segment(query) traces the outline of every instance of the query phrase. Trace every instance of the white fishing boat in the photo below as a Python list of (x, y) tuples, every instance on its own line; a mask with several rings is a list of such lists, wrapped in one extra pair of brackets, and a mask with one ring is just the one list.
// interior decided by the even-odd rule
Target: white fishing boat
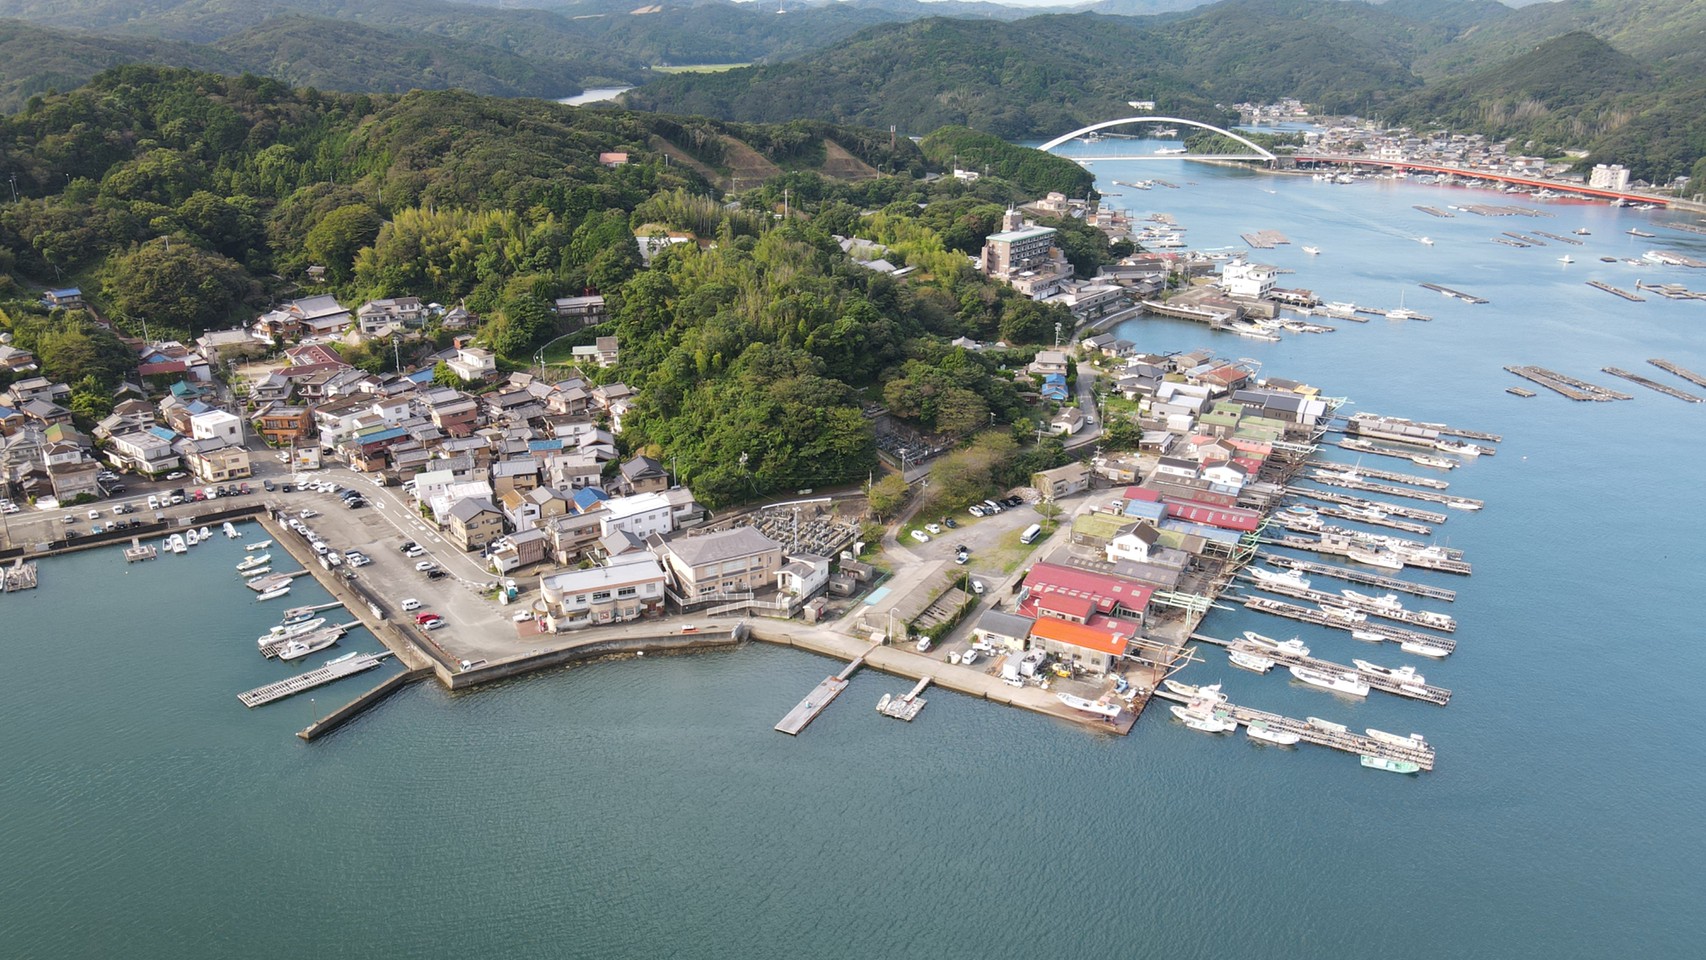
[(1244, 640), (1251, 645), (1261, 650), (1287, 653), (1298, 656), (1309, 656), (1310, 650), (1299, 638), (1295, 637), (1283, 641), (1279, 641), (1253, 631), (1245, 630), (1243, 634)]
[(1360, 659), (1353, 659), (1353, 664), (1364, 673), (1401, 683), (1425, 684), (1425, 677), (1416, 672), (1413, 666), (1408, 665), (1398, 668), (1390, 668)]
[(279, 650), (277, 657), (284, 662), (298, 659), (327, 648), (337, 643), (341, 634), (333, 629), (321, 633), (292, 640)]
[(1404, 566), (1403, 560), (1390, 550), (1361, 543), (1354, 543), (1347, 547), (1347, 557), (1353, 561), (1382, 569), (1401, 570)]
[(265, 565), (269, 564), (272, 558), (270, 552), (259, 554), (249, 557), (235, 565), (236, 572), (244, 573)]
[(290, 592), (291, 588), (288, 584), (262, 593), (256, 597), (257, 601), (264, 601), (285, 596)]
[(211, 541), (212, 537), (210, 528), (203, 526), (197, 531), (200, 539), (203, 541)]
[(1163, 681), (1163, 685), (1170, 691), (1181, 696), (1194, 700), (1201, 699), (1209, 699), (1224, 703), (1227, 698), (1221, 691), (1221, 686), (1219, 682), (1209, 685), (1195, 686), (1168, 679)]
[(1264, 674), (1275, 666), (1275, 660), (1239, 650), (1233, 650), (1228, 653), (1229, 662), (1236, 667), (1258, 673)]
[(891, 702), (891, 694), (885, 693), (879, 700), (876, 706), (876, 710), (880, 713), (884, 712)]
[(1419, 772), (1420, 766), (1416, 762), (1366, 755), (1361, 755), (1361, 766), (1397, 773), (1412, 774)]
[(1259, 567), (1252, 567), (1247, 570), (1257, 584), (1278, 586), (1299, 589), (1309, 589), (1311, 581), (1302, 576), (1301, 572), (1294, 569), (1278, 572)]
[(1450, 650), (1446, 648), (1416, 641), (1405, 641), (1400, 644), (1400, 650), (1405, 653), (1437, 659), (1442, 659), (1450, 654)]
[(317, 609), (313, 606), (301, 606), (286, 610), (280, 622), (280, 626), (288, 626), (308, 621), (314, 617)]
[(1583, 236), (1591, 235), (1591, 231), (1584, 227), (1580, 227), (1572, 231), (1573, 234)]
[(1237, 722), (1229, 717), (1224, 717), (1211, 713), (1206, 713), (1183, 706), (1175, 705), (1170, 707), (1172, 714), (1192, 729), (1213, 733), (1228, 733), (1236, 730)]
[(167, 546), (170, 551), (175, 554), (182, 554), (187, 552), (186, 542), (184, 538), (181, 534), (173, 534), (167, 540)]
[(1312, 246), (1306, 245), (1301, 248), (1306, 254), (1313, 255), (1319, 255), (1321, 251), (1319, 248)]
[(1571, 264), (1575, 262), (1573, 258), (1567, 254), (1557, 258), (1557, 261), (1563, 264)]
[(1246, 725), (1246, 733), (1249, 739), (1277, 745), (1294, 745), (1301, 741), (1301, 735), (1294, 732), (1277, 729), (1268, 725), (1265, 721), (1255, 721)]
[(1321, 718), (1313, 717), (1307, 717), (1306, 721), (1310, 726), (1326, 731), (1338, 733), (1348, 733), (1348, 727), (1343, 724), (1332, 722)]
[(234, 526), (231, 522), (227, 521), (222, 524), (222, 530), (225, 536), (229, 539), (235, 539), (243, 536)]
[(319, 617), (286, 625), (282, 624), (269, 629), (268, 633), (261, 635), (257, 640), (257, 646), (263, 648), (278, 641), (294, 638), (311, 632), (321, 628), (326, 624), (327, 618)]
[(1352, 638), (1360, 641), (1377, 643), (1384, 642), (1386, 638), (1380, 633), (1368, 630), (1359, 630), (1353, 629), (1351, 632)]
[(1430, 246), (1434, 245), (1434, 241), (1426, 236), (1418, 238), (1418, 242), (1423, 245)]
[(1120, 705), (1091, 700), (1064, 693), (1057, 693), (1056, 697), (1065, 705), (1074, 709), (1094, 714), (1111, 720), (1117, 718), (1122, 709)]
[(1326, 671), (1302, 665), (1293, 665), (1288, 668), (1292, 675), (1301, 682), (1335, 692), (1358, 697), (1366, 697), (1370, 689), (1367, 683), (1354, 674), (1334, 671)]
[(1454, 469), (1460, 466), (1459, 462), (1452, 459), (1424, 454), (1419, 454), (1411, 457), (1411, 461), (1419, 465), (1448, 470)]
[(1454, 498), (1446, 500), (1446, 504), (1449, 508), (1467, 511), (1477, 511), (1482, 509), (1482, 504), (1477, 502), (1458, 498)]
[(273, 542), (271, 539), (245, 545), (245, 550), (251, 552), (264, 550), (272, 546)]
[(1387, 519), (1387, 512), (1371, 505), (1342, 504), (1339, 510), (1352, 519), (1367, 521), (1375, 521)]
[(1349, 589), (1341, 589), (1341, 595), (1347, 599), (1363, 606), (1373, 608), (1382, 612), (1399, 613), (1405, 610), (1404, 605), (1395, 594), (1389, 593), (1380, 597), (1365, 594)]
[(1418, 733), (1412, 733), (1407, 736), (1394, 734), (1367, 727), (1366, 732), (1369, 737), (1384, 743), (1415, 749), (1426, 749), (1427, 745), (1424, 737)]
[(1477, 445), (1455, 441), (1440, 440), (1435, 442), (1436, 449), (1443, 452), (1469, 458), (1474, 458), (1480, 456), (1480, 449)]
[(182, 539), (187, 545), (192, 546), (199, 544), (201, 537), (196, 529), (192, 528), (185, 531), (182, 535)]
[(1328, 604), (1320, 603), (1317, 608), (1330, 619), (1348, 623), (1358, 623), (1366, 621), (1367, 615), (1360, 611)]

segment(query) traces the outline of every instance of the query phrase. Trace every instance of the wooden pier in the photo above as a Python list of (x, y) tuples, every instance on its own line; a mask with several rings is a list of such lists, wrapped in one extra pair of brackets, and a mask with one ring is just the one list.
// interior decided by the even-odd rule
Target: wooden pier
[(1631, 292), (1610, 285), (1600, 281), (1587, 281), (1588, 286), (1613, 294), (1633, 302), (1645, 302), (1645, 298)]
[(1425, 501), (1434, 503), (1445, 504), (1454, 501), (1484, 506), (1484, 502), (1478, 499), (1448, 495), (1432, 491), (1415, 489), (1359, 480), (1345, 478), (1341, 476), (1311, 476), (1312, 481), (1327, 485)]
[(1662, 384), (1640, 375), (1612, 366), (1602, 367), (1603, 372), (1619, 377), (1661, 393), (1691, 403), (1697, 403), (1706, 402), (1706, 398)]
[(1401, 504), (1371, 501), (1364, 498), (1338, 493), (1333, 491), (1315, 490), (1298, 487), (1286, 487), (1287, 493), (1300, 497), (1335, 504), (1365, 507), (1375, 507), (1394, 515), (1425, 522), (1442, 523), (1446, 521), (1447, 514)]
[(864, 663), (864, 657), (860, 656), (847, 665), (838, 675), (831, 676), (822, 681), (798, 704), (788, 712), (773, 729), (795, 737), (818, 716), (848, 685), (851, 674)]
[(1363, 621), (1354, 623), (1330, 616), (1320, 611), (1263, 597), (1245, 595), (1232, 598), (1239, 600), (1245, 608), (1319, 626), (1377, 636), (1383, 641), (1398, 643), (1408, 643), (1435, 648), (1446, 653), (1455, 652), (1455, 639), (1416, 632), (1408, 629)]
[[(1435, 478), (1359, 466), (1354, 468), (1355, 472), (1373, 478), (1441, 490), (1448, 489), (1451, 484), (1447, 481)], [(1335, 472), (1330, 469), (1326, 472)], [(1327, 468), (1315, 468), (1321, 470)]]
[[(1348, 556), (1348, 544), (1328, 539), (1287, 535), (1276, 538), (1264, 538), (1259, 542), (1295, 549), (1315, 552), (1335, 556)], [(1460, 559), (1404, 555), (1400, 557), (1406, 566), (1464, 575), (1470, 575), (1472, 571), (1471, 564)]]
[(1536, 230), (1532, 232), (1539, 236), (1570, 245), (1577, 246), (1583, 246), (1583, 241), (1570, 237), (1555, 234), (1549, 232)]
[(880, 708), (880, 712), (885, 716), (910, 722), (918, 716), (927, 702), (920, 696), (932, 681), (932, 677), (926, 676), (919, 680), (912, 690), (906, 694), (891, 698)]
[(1544, 247), (1548, 245), (1545, 242), (1529, 236), (1520, 233), (1505, 231), (1503, 235), (1526, 245), (1531, 246)]
[(1271, 660), (1282, 666), (1298, 665), (1334, 673), (1354, 673), (1372, 688), (1396, 696), (1418, 700), (1440, 706), (1448, 704), (1452, 695), (1450, 689), (1424, 684), (1404, 684), (1385, 675), (1366, 671), (1352, 665), (1343, 665), (1309, 656), (1300, 655), (1287, 651), (1261, 647), (1243, 640), (1228, 640), (1195, 633), (1189, 639), (1208, 643)]
[[(1298, 734), (1302, 741), (1354, 754), (1415, 762), (1421, 770), (1432, 771), (1436, 757), (1431, 746), (1416, 748), (1387, 743), (1364, 735), (1319, 726), (1285, 716), (1230, 703), (1222, 703), (1216, 709), (1226, 711), (1236, 721), (1247, 726), (1253, 721), (1264, 723), (1269, 728)], [(1181, 704), (1189, 704), (1191, 699), (1164, 689), (1157, 689), (1152, 695)]]
[(1537, 396), (1537, 392), (1521, 387), (1508, 387), (1505, 392), (1519, 397), (1530, 398)]
[(0, 576), (0, 592), (9, 593), (36, 588), (38, 584), (37, 565), (33, 562), (27, 562), (19, 556), (10, 568), (6, 568)]
[(1678, 365), (1668, 360), (1660, 358), (1654, 358), (1647, 361), (1651, 365), (1702, 387), (1706, 387), (1706, 377)]
[(1454, 214), (1437, 208), (1432, 206), (1422, 205), (1413, 205), (1414, 209), (1439, 218), (1454, 218)]
[(1389, 516), (1373, 517), (1354, 514), (1341, 507), (1323, 506), (1316, 511), (1322, 516), (1382, 527), (1420, 535), (1432, 535), (1433, 528), (1424, 524), (1402, 519), (1395, 519)]
[(1411, 625), (1448, 632), (1455, 632), (1457, 625), (1455, 619), (1447, 615), (1428, 611), (1390, 610), (1364, 600), (1358, 600), (1342, 595), (1314, 589), (1279, 583), (1267, 583), (1249, 578), (1255, 589), (1310, 602), (1350, 608), (1367, 614)]
[(284, 648), (296, 640), (306, 640), (311, 637), (320, 638), (328, 633), (335, 632), (339, 640), (349, 629), (360, 625), (357, 621), (345, 624), (323, 627), (310, 633), (287, 637), (272, 641), (260, 647), (260, 652), (264, 658), (269, 659), (277, 658)]
[(1508, 372), (1538, 384), (1575, 401), (1608, 402), (1618, 400), (1632, 400), (1633, 396), (1616, 391), (1541, 367), (1529, 365), (1522, 366), (1508, 365), (1504, 369)]
[(1502, 436), (1493, 433), (1453, 427), (1446, 424), (1411, 420), (1407, 418), (1369, 413), (1360, 413), (1348, 419), (1353, 420), (1360, 418), (1383, 421), (1390, 424), (1399, 424), (1431, 430), (1438, 434), (1494, 443), (1502, 442)]
[(1471, 304), (1486, 304), (1491, 301), (1484, 298), (1433, 283), (1420, 283), (1422, 287)]
[(376, 654), (364, 654), (238, 694), (238, 699), (247, 707), (252, 708), (273, 702), (379, 666), (391, 653), (385, 652)]
[(1340, 580), (1448, 602), (1455, 602), (1455, 590), (1422, 584), (1354, 569), (1315, 562), (1280, 554), (1264, 554), (1263, 559), (1274, 566), (1284, 569), (1294, 569), (1306, 574), (1322, 576)]

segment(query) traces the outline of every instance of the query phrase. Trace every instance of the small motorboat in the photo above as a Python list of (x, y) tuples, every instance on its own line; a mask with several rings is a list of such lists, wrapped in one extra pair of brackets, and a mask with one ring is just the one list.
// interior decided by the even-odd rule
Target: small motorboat
[(1273, 728), (1263, 721), (1256, 721), (1246, 725), (1246, 732), (1249, 739), (1277, 745), (1295, 745), (1302, 739), (1298, 733)]
[(878, 701), (876, 708), (879, 713), (884, 712), (891, 702), (891, 695), (886, 693)]
[(287, 595), (291, 589), (290, 585), (286, 585), (264, 592), (257, 596), (257, 601), (264, 601), (278, 598)]
[(187, 545), (192, 546), (199, 544), (201, 537), (199, 533), (196, 529), (192, 528), (185, 531), (181, 538)]

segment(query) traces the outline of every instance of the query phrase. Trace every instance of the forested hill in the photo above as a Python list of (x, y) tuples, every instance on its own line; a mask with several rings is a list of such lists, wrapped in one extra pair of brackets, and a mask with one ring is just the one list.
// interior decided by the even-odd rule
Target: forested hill
[[(698, 496), (712, 504), (865, 478), (876, 463), (872, 429), (861, 408), (875, 400), (921, 431), (956, 437), (1012, 423), (984, 445), (983, 487), (996, 463), (1017, 483), (1034, 468), (1058, 465), (1058, 442), (1021, 453), (1013, 437), (1034, 435), (1029, 410), (1000, 364), (1022, 364), (1027, 355), (973, 354), (947, 345), (956, 336), (1041, 344), (1071, 315), (1020, 297), (976, 273), (967, 260), (1022, 191), (995, 175), (969, 185), (948, 177), (925, 183), (919, 149), (908, 139), (815, 123), (755, 126), (436, 91), (384, 97), (292, 90), (275, 81), (132, 65), (107, 72), (76, 92), (42, 96), (0, 122), (0, 160), (17, 175), (18, 199), (0, 206), (0, 327), (73, 387), (72, 410), (97, 421), (135, 360), (110, 331), (79, 312), (47, 311), (38, 300), (42, 285), (74, 285), (121, 330), (182, 338), (251, 319), (280, 296), (297, 295), (308, 264), (326, 267), (326, 291), (353, 305), (373, 297), (410, 296), (464, 305), (481, 319), (477, 341), (519, 367), (564, 332), (550, 306), (555, 298), (595, 290), (609, 300), (611, 321), (576, 335), (620, 337), (622, 363), (589, 375), (630, 384), (639, 394), (620, 435), (625, 451), (668, 452)], [(882, 257), (915, 270), (904, 283), (852, 261), (833, 235), (856, 235), (883, 246)], [(1107, 258), (1106, 238), (1081, 222), (1064, 221), (1061, 244), (1086, 271)], [(349, 362), (376, 372), (392, 366), (392, 348), (339, 345)], [(705, 182), (742, 170), (741, 204), (726, 204)], [(667, 235), (683, 240), (643, 266), (635, 238)], [(404, 359), (446, 346), (450, 334), (429, 328), (427, 341), (402, 345)], [(1031, 165), (1011, 161), (1014, 176), (1038, 175)], [(993, 168), (1010, 162), (998, 149), (988, 155)]]

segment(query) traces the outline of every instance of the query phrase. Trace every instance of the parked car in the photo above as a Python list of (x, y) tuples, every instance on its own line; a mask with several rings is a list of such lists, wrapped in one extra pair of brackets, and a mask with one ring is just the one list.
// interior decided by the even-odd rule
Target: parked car
[(187, 478), (187, 473), (180, 471), (175, 471), (168, 474), (165, 479), (169, 481), (178, 480)]
[(958, 525), (957, 521), (950, 517), (944, 517), (942, 522), (948, 529), (957, 529)]
[(412, 559), (420, 557), (425, 554), (425, 550), (417, 546), (413, 546), (404, 551), (405, 557)]
[(246, 482), (238, 484), (238, 493), (242, 495), (247, 495), (251, 493), (251, 486)]
[(984, 594), (985, 590), (984, 584), (979, 580), (973, 578), (970, 582), (974, 593), (975, 594), (980, 596)]
[(512, 620), (518, 623), (532, 621), (534, 618), (534, 613), (531, 611), (523, 611), (512, 616)]
[(979, 505), (973, 505), (968, 507), (968, 511), (972, 516), (980, 518), (985, 516), (986, 511)]
[(88, 519), (93, 520), (101, 518), (101, 511), (94, 509), (90, 509), (87, 514)]
[(415, 569), (420, 572), (425, 572), (431, 570), (436, 567), (436, 562), (429, 560), (425, 560), (416, 562)]
[(929, 542), (930, 536), (922, 530), (915, 530), (911, 531), (910, 536), (916, 541), (922, 543)]
[(273, 492), (277, 487), (271, 479), (264, 479), (262, 483), (263, 489), (268, 492)]
[(421, 609), (421, 602), (415, 598), (405, 598), (400, 605), (403, 611), (414, 611)]
[(929, 523), (925, 525), (925, 529), (932, 535), (939, 535), (942, 529), (941, 525), (936, 523)]
[(429, 630), (435, 630), (444, 626), (448, 622), (441, 618), (428, 621), (421, 625), (422, 629)]
[(434, 568), (426, 572), (426, 575), (429, 580), (436, 580), (447, 576), (446, 572), (442, 569)]

